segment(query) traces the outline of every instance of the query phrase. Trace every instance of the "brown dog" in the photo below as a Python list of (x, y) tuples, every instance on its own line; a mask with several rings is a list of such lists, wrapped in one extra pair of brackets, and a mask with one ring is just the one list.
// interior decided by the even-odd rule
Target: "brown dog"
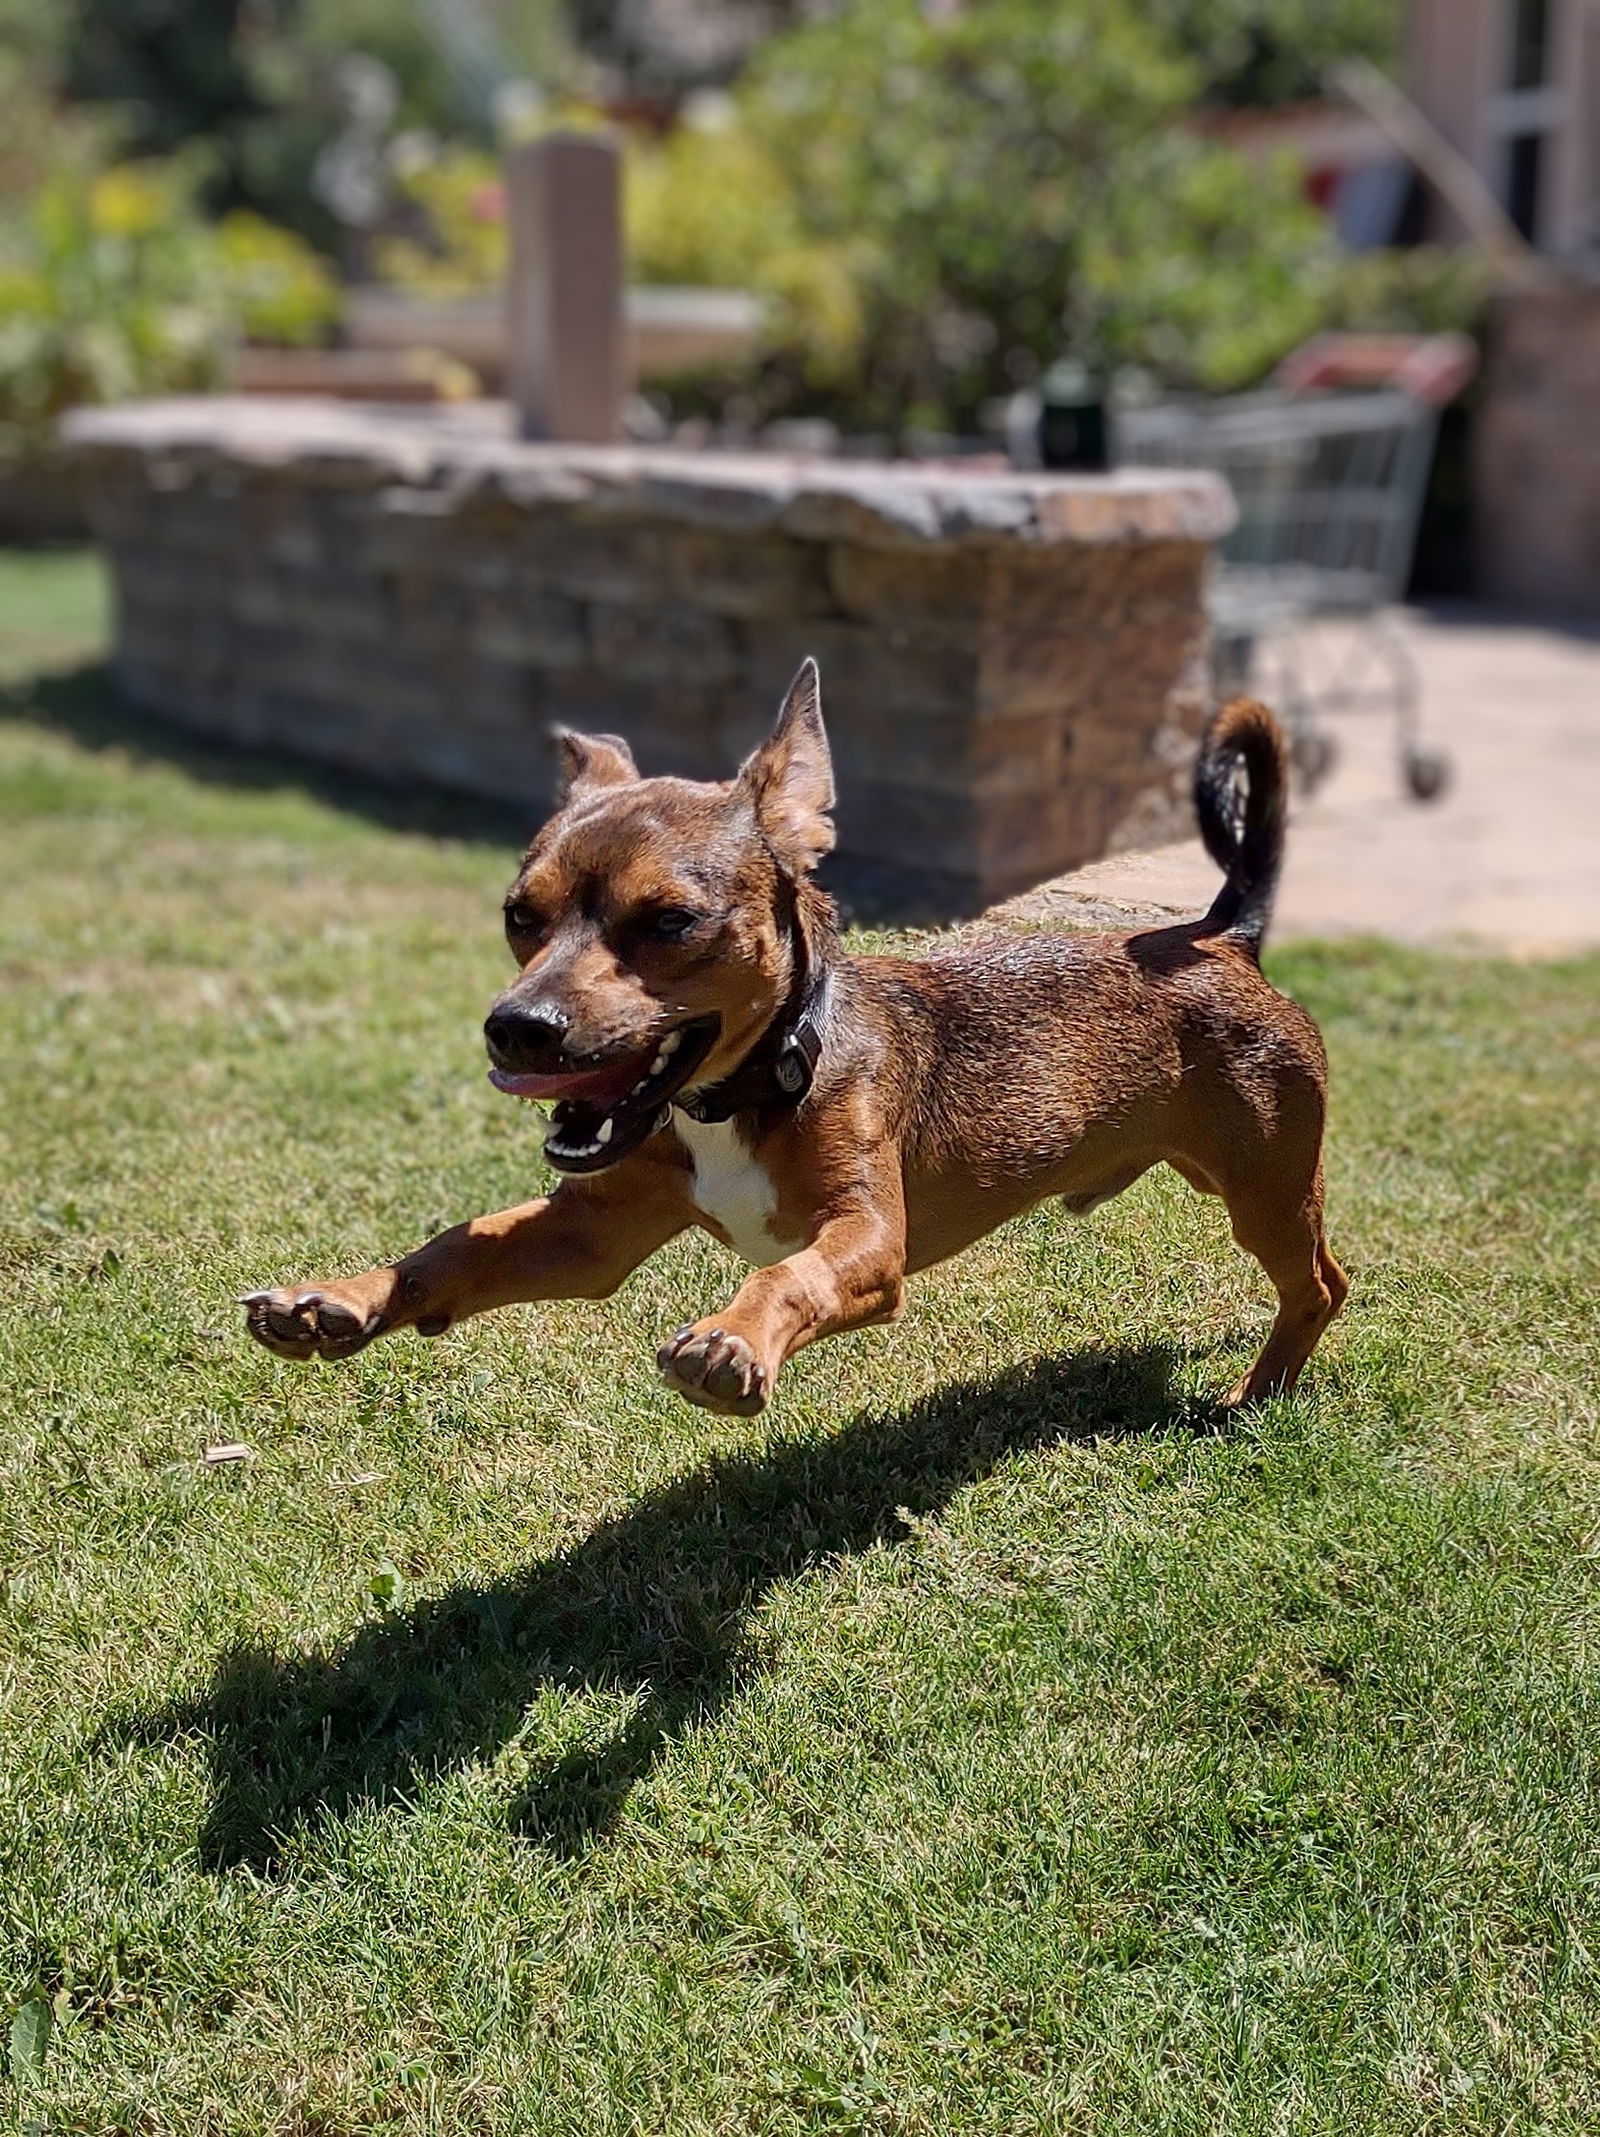
[(765, 1406), (786, 1358), (819, 1338), (898, 1316), (906, 1280), (1050, 1195), (1085, 1213), (1162, 1160), (1227, 1205), (1236, 1240), (1264, 1266), (1280, 1305), (1265, 1350), (1228, 1399), (1248, 1402), (1292, 1385), (1348, 1289), (1322, 1233), (1325, 1055), (1312, 1019), (1264, 980), (1258, 961), (1283, 847), (1285, 752), (1278, 725), (1260, 705), (1236, 699), (1214, 718), (1196, 766), (1196, 801), (1204, 839), (1228, 880), (1203, 921), (1144, 934), (972, 936), (920, 961), (844, 955), (813, 868), (832, 843), (833, 781), (814, 664), (804, 664), (771, 736), (729, 783), (641, 777), (620, 740), (565, 735), (562, 803), (532, 844), (506, 901), (506, 930), (519, 973), (485, 1023), (493, 1083), (509, 1094), (555, 1104), (544, 1151), (565, 1177), (551, 1196), (453, 1228), (395, 1264), (357, 1277), (251, 1294), (244, 1302), (252, 1335), (283, 1357), (347, 1357), (397, 1327), (435, 1336), (466, 1317), (517, 1302), (607, 1295), (667, 1239), (698, 1224), (756, 1266), (725, 1310), (671, 1335), (657, 1361), (668, 1384), (710, 1409), (751, 1415)]

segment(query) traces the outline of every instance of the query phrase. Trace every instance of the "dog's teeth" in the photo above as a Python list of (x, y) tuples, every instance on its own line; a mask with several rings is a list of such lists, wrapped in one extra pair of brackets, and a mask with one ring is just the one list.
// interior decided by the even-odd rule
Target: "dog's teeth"
[(658, 1058), (664, 1059), (672, 1054), (681, 1042), (682, 1034), (680, 1029), (668, 1033), (661, 1043)]
[(611, 1140), (614, 1128), (614, 1124), (611, 1118), (607, 1117), (601, 1123), (597, 1131), (597, 1139), (599, 1144), (606, 1144)]
[(660, 1075), (666, 1067), (670, 1058), (668, 1050), (664, 1047), (654, 1059), (649, 1074), (652, 1078)]

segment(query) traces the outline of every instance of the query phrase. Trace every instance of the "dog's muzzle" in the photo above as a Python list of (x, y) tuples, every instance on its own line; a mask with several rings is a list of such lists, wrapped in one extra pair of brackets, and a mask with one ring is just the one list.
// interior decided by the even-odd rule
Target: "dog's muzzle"
[[(643, 1049), (605, 1061), (563, 1059), (559, 1045), (550, 1046), (549, 1034), (533, 1039), (524, 1020), (532, 1012), (507, 1015), (521, 1006), (499, 1004), (484, 1027), (491, 1058), (490, 1079), (497, 1089), (532, 1103), (553, 1103), (553, 1112), (543, 1151), (553, 1166), (566, 1173), (597, 1173), (643, 1142), (664, 1121), (668, 1105), (709, 1055), (721, 1025), (715, 1015), (695, 1020), (657, 1035)], [(538, 1069), (515, 1066), (532, 1051), (550, 1065)]]
[(544, 998), (529, 1004), (508, 996), (496, 1002), (484, 1024), (484, 1037), (492, 1064), (501, 1071), (512, 1074), (558, 1073), (562, 1065), (562, 1052), (572, 1024), (569, 1016), (557, 1003)]

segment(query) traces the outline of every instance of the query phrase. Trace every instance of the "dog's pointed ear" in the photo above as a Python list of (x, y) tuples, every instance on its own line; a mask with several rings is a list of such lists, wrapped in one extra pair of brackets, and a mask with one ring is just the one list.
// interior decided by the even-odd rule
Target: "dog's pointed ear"
[(739, 778), (749, 790), (761, 828), (782, 863), (797, 873), (809, 872), (835, 844), (835, 831), (829, 817), (835, 801), (831, 757), (821, 712), (820, 679), (815, 661), (807, 657), (790, 686), (774, 731), (743, 765)]
[(640, 775), (626, 741), (615, 735), (588, 736), (560, 727), (553, 730), (558, 762), (556, 800), (558, 807), (604, 789), (638, 782)]

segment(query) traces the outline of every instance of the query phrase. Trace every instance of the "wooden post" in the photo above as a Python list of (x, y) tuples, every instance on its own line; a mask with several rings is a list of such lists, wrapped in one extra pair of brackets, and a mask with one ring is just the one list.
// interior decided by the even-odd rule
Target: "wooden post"
[(511, 262), (508, 279), (508, 386), (522, 437), (575, 442), (612, 442), (619, 434), (625, 359), (619, 150), (612, 137), (592, 132), (555, 132), (512, 150), (506, 163)]

